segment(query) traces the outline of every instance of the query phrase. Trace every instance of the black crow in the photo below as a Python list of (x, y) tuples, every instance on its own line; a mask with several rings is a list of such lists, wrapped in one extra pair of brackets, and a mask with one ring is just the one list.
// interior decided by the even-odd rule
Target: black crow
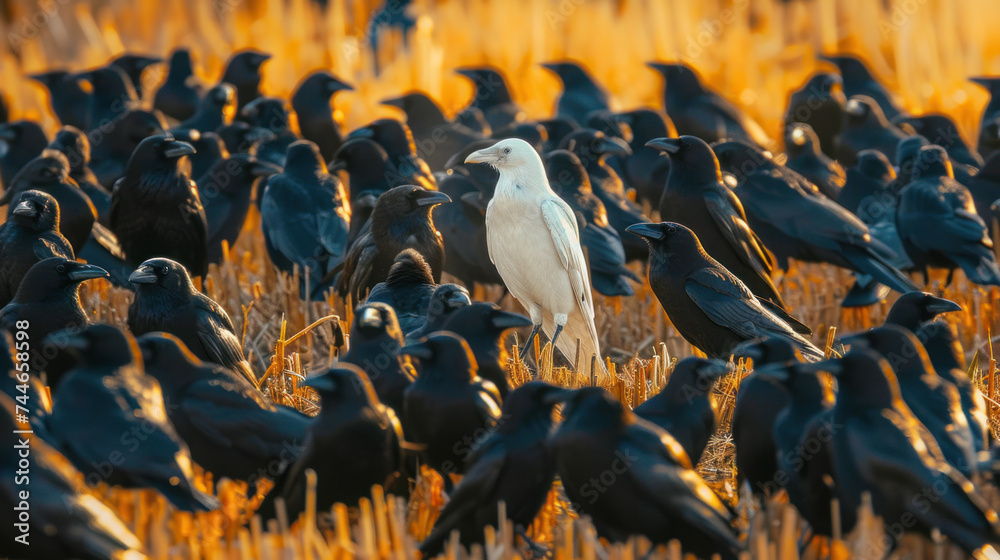
[(678, 134), (672, 121), (661, 111), (643, 108), (616, 114), (617, 119), (632, 131), (632, 139), (628, 142), (633, 154), (624, 158), (622, 169), (624, 173), (623, 179), (626, 184), (635, 189), (637, 200), (646, 202), (656, 209), (661, 198), (670, 168), (670, 160), (662, 157), (661, 150), (646, 145), (652, 140), (665, 137), (676, 138)]
[(13, 210), (9, 219), (0, 226), (0, 262), (4, 263), (0, 271), (0, 307), (7, 305), (14, 296), (23, 278), (31, 267), (38, 262), (53, 257), (62, 257), (68, 260), (75, 260), (75, 254), (70, 243), (59, 231), (60, 210), (57, 202), (52, 196), (38, 191), (30, 190), (21, 194), (12, 204)]
[(281, 169), (272, 164), (258, 160), (250, 154), (237, 153), (219, 161), (201, 178), (197, 181), (199, 194), (204, 206), (208, 230), (208, 262), (217, 263), (222, 259), (222, 243), (226, 242), (230, 249), (234, 246), (242, 230), (255, 192), (261, 192), (262, 178), (280, 173)]
[(227, 83), (221, 83), (209, 89), (199, 101), (194, 114), (180, 123), (177, 129), (192, 129), (204, 132), (212, 132), (230, 123), (235, 113), (237, 102), (235, 87)]
[(83, 89), (75, 76), (64, 70), (55, 70), (42, 73), (29, 75), (28, 77), (44, 86), (49, 94), (49, 104), (56, 117), (62, 125), (83, 129), (87, 129), (87, 110), (90, 94)]
[[(404, 329), (404, 335), (407, 341), (416, 341), (437, 331), (444, 330), (443, 326), (456, 311), (471, 304), (471, 296), (465, 287), (454, 284), (443, 284), (436, 287), (431, 295), (427, 305), (425, 317), (418, 328), (409, 332)], [(406, 254), (411, 251), (404, 251), (400, 256)], [(368, 301), (373, 301), (370, 294)]]
[(138, 99), (142, 99), (144, 91), (143, 72), (150, 66), (163, 62), (162, 58), (128, 53), (124, 53), (111, 60), (108, 64), (123, 71), (135, 89)]
[(431, 269), (420, 253), (413, 249), (405, 249), (396, 256), (385, 280), (375, 285), (368, 295), (366, 302), (381, 302), (393, 307), (404, 336), (419, 329), (425, 322), (432, 295), (437, 288)]
[(839, 75), (831, 73), (818, 73), (811, 76), (803, 86), (791, 94), (784, 117), (784, 125), (786, 129), (794, 123), (805, 123), (812, 127), (818, 137), (820, 150), (830, 158), (836, 157), (836, 137), (840, 132), (843, 122), (846, 100), (843, 90), (843, 82)]
[(333, 96), (340, 91), (352, 91), (353, 87), (326, 71), (319, 70), (310, 74), (299, 84), (291, 98), (291, 105), (297, 117), (299, 127), (302, 137), (317, 144), (325, 162), (333, 159), (343, 141), (340, 129), (333, 117), (330, 104)]
[(504, 335), (510, 329), (531, 326), (531, 319), (522, 315), (501, 310), (497, 305), (492, 303), (475, 302), (452, 312), (439, 330), (450, 331), (462, 337), (469, 345), (475, 357), (478, 368), (478, 376), (494, 383), (503, 399), (511, 390), (507, 369), (509, 361), (508, 349), (512, 347), (505, 343)]
[(91, 148), (89, 139), (82, 131), (71, 126), (65, 126), (57, 132), (48, 148), (63, 153), (66, 157), (70, 166), (69, 175), (92, 202), (98, 214), (98, 220), (103, 226), (108, 226), (111, 198), (111, 192), (100, 184), (98, 179), (89, 166), (91, 155)]
[(173, 51), (169, 59), (167, 75), (164, 83), (156, 92), (153, 102), (153, 108), (178, 121), (183, 121), (194, 115), (198, 106), (202, 88), (194, 74), (190, 52), (187, 48), (181, 48)]
[(0, 182), (7, 190), (13, 179), (27, 163), (39, 156), (46, 147), (48, 143), (45, 133), (39, 124), (33, 121), (20, 120), (0, 124)]
[[(414, 91), (397, 98), (382, 100), (382, 104), (400, 108), (406, 115), (406, 124), (412, 132), (417, 155), (429, 165), (430, 169), (438, 171), (444, 170), (449, 158), (470, 143), (483, 138), (482, 134), (447, 118), (435, 101), (423, 93)], [(392, 150), (384, 145), (392, 158)]]
[(481, 110), (490, 127), (495, 131), (509, 126), (523, 120), (525, 116), (523, 111), (513, 100), (503, 73), (498, 69), (490, 67), (468, 67), (456, 69), (456, 72), (472, 81), (474, 88), (473, 97), (468, 106)]
[(820, 151), (818, 136), (808, 124), (796, 123), (788, 126), (785, 131), (785, 147), (788, 158), (785, 165), (798, 173), (818, 187), (820, 193), (834, 201), (838, 201), (840, 193), (846, 182), (846, 173), (843, 167)]
[(837, 137), (837, 161), (846, 166), (854, 165), (858, 153), (866, 149), (875, 149), (881, 151), (894, 163), (899, 163), (896, 159), (896, 147), (900, 140), (906, 138), (906, 133), (889, 122), (876, 102), (868, 97), (860, 95), (850, 97), (846, 104), (841, 133)]
[(350, 332), (350, 348), (340, 358), (341, 362), (353, 364), (363, 369), (371, 382), (380, 401), (394, 410), (401, 419), (404, 407), (404, 392), (412, 383), (416, 377), (416, 372), (409, 358), (398, 353), (404, 344), (404, 338), (394, 311), (390, 306), (382, 303), (365, 303), (357, 308), (354, 313), (354, 319)]
[(237, 109), (241, 111), (248, 104), (257, 99), (261, 95), (259, 88), (262, 77), (260, 71), (262, 65), (271, 58), (270, 54), (250, 49), (238, 52), (233, 54), (228, 61), (219, 83), (231, 84), (236, 87), (238, 102)]
[(394, 173), (392, 180), (392, 186), (398, 186), (402, 184), (413, 184), (429, 190), (436, 190), (436, 181), (427, 162), (419, 155), (412, 131), (407, 123), (394, 119), (379, 119), (350, 133), (349, 138), (367, 138), (379, 144), (385, 152), (390, 164), (390, 168)]
[(851, 55), (839, 55), (835, 56), (820, 56), (819, 58), (835, 65), (841, 73), (843, 92), (849, 98), (859, 95), (863, 95), (872, 99), (878, 106), (883, 114), (890, 120), (894, 119), (904, 113), (894, 95), (877, 80), (864, 62)]
[(609, 95), (580, 64), (570, 61), (542, 63), (541, 66), (553, 72), (562, 82), (563, 90), (556, 103), (555, 112), (557, 117), (569, 119), (575, 124), (583, 124), (591, 111), (609, 109)]

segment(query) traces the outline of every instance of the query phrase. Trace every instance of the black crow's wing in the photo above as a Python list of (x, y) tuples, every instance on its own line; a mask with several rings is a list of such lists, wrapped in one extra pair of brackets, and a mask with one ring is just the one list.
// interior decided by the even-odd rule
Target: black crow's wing
[(770, 277), (774, 264), (773, 260), (763, 243), (747, 224), (743, 207), (740, 201), (728, 188), (722, 187), (704, 191), (704, 198), (708, 210), (713, 220), (743, 262), (754, 269), (762, 276)]
[(196, 333), (203, 348), (212, 361), (235, 370), (241, 374), (246, 375), (248, 368), (246, 364), (241, 344), (231, 320), (222, 307), (207, 297), (197, 293), (192, 303), (196, 317)]

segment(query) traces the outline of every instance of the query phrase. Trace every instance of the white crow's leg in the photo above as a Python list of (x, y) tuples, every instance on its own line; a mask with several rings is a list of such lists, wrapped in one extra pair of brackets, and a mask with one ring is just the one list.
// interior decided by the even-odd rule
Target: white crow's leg
[(541, 329), (543, 321), (543, 312), (541, 307), (535, 304), (530, 304), (528, 310), (533, 326), (531, 331), (520, 353), (519, 359), (523, 362), (528, 354), (529, 349), (533, 344), (535, 337)]
[(556, 326), (551, 342), (554, 348), (559, 336), (568, 320), (568, 314), (553, 314), (554, 322)]

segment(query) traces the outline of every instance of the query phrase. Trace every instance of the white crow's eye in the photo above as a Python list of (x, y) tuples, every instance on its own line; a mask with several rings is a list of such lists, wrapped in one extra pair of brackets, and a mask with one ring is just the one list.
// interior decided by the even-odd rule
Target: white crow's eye
[(511, 150), (511, 148), (507, 147), (508, 148), (504, 148), (503, 152), (505, 153), (503, 154), (510, 154)]

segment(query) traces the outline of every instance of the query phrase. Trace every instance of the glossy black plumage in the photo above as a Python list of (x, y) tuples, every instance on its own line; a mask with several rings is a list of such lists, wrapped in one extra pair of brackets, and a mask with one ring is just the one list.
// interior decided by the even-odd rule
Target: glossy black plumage
[(991, 207), (1000, 197), (1000, 156), (993, 155), (977, 173), (963, 182), (972, 196), (977, 213), (992, 233), (994, 227), (993, 222), (998, 215)]
[(541, 66), (553, 72), (562, 83), (562, 91), (556, 103), (555, 112), (557, 117), (568, 119), (579, 125), (585, 123), (588, 114), (595, 110), (609, 110), (609, 95), (603, 87), (597, 83), (587, 70), (578, 63), (571, 61), (561, 61), (559, 62), (543, 63)]
[(821, 152), (818, 137), (808, 124), (799, 123), (790, 125), (785, 132), (785, 147), (788, 158), (785, 164), (788, 168), (795, 171), (814, 184), (823, 195), (835, 201), (839, 199), (840, 192), (846, 182), (846, 174), (843, 167), (837, 162), (831, 159)]
[(248, 104), (261, 96), (259, 88), (262, 77), (260, 73), (261, 67), (265, 62), (271, 58), (270, 54), (250, 49), (235, 53), (230, 57), (219, 83), (228, 83), (236, 87), (238, 102), (237, 109), (241, 111)]
[(143, 335), (137, 340), (146, 374), (158, 380), (167, 407), (165, 412), (178, 434), (187, 444), (193, 460), (218, 478), (222, 477), (253, 482), (289, 466), (301, 448), (310, 418), (295, 410), (273, 404), (243, 376), (227, 368), (198, 359), (179, 339), (170, 334), (153, 332)]
[(192, 129), (204, 132), (210, 132), (228, 124), (232, 121), (233, 115), (236, 109), (237, 99), (235, 87), (227, 83), (222, 83), (210, 88), (199, 101), (193, 114), (178, 125), (179, 129)]
[(413, 133), (407, 123), (394, 119), (378, 119), (350, 133), (349, 138), (367, 138), (379, 144), (386, 153), (391, 169), (394, 173), (391, 181), (395, 187), (402, 184), (417, 185), (429, 190), (435, 190), (436, 182), (429, 165), (418, 153)]
[(299, 139), (291, 129), (289, 112), (283, 99), (274, 97), (259, 97), (239, 110), (241, 118), (253, 126), (271, 131), (275, 137), (259, 142), (255, 154), (258, 158), (282, 166), (286, 165), (286, 156), (288, 148)]
[(98, 213), (98, 220), (103, 226), (108, 226), (111, 198), (111, 192), (99, 183), (98, 179), (90, 168), (91, 148), (89, 139), (82, 131), (71, 126), (64, 126), (55, 135), (48, 148), (62, 152), (67, 158), (70, 168), (69, 175), (90, 199)]
[(32, 343), (30, 347), (30, 369), (37, 374), (45, 373), (46, 384), (53, 388), (57, 387), (63, 375), (72, 365), (72, 361), (63, 350), (57, 347), (55, 352), (43, 345), (46, 337), (55, 332), (67, 329), (83, 329), (88, 323), (87, 315), (81, 306), (79, 295), (79, 285), (84, 280), (107, 277), (107, 272), (96, 266), (70, 261), (62, 257), (53, 257), (38, 262), (28, 270), (13, 298), (0, 312), (0, 327), (12, 333), (16, 332), (18, 321), (28, 321), (27, 332)]
[(144, 87), (143, 72), (150, 66), (163, 62), (161, 58), (130, 53), (125, 53), (111, 60), (108, 64), (116, 67), (124, 72), (133, 86), (139, 99), (143, 99)]
[(142, 141), (151, 136), (164, 133), (168, 127), (160, 113), (141, 110), (132, 110), (123, 116), (116, 126), (105, 135), (99, 137), (101, 142), (95, 141), (92, 145), (91, 161), (90, 166), (101, 185), (110, 191), (118, 179), (125, 175), (128, 162)]
[[(921, 148), (914, 165), (913, 180), (902, 188), (896, 212), (896, 223), (904, 248), (916, 267), (923, 269), (930, 266), (951, 269), (960, 267), (972, 282), (985, 285), (1000, 285), (1000, 270), (997, 266), (993, 249), (993, 243), (985, 224), (978, 214), (971, 194), (967, 188), (954, 179), (950, 160), (942, 147), (932, 145)], [(936, 224), (934, 228), (927, 228), (928, 223)]]
[(898, 382), (902, 398), (915, 416), (935, 439), (944, 459), (952, 466), (967, 475), (976, 471), (977, 462), (976, 451), (971, 430), (961, 405), (960, 396), (954, 384), (937, 375), (923, 346), (911, 331), (894, 324), (888, 324), (846, 338), (844, 342), (854, 348), (868, 348), (886, 357), (892, 367)]
[(765, 336), (785, 337), (810, 360), (820, 359), (823, 354), (779, 316), (770, 310), (733, 274), (706, 253), (694, 233), (682, 225), (670, 222), (658, 224), (641, 224), (630, 227), (629, 231), (647, 240), (650, 253), (649, 276), (650, 286), (673, 325), (688, 342), (714, 358), (728, 359), (733, 349), (742, 342)]
[[(483, 135), (459, 123), (448, 119), (435, 101), (422, 92), (414, 91), (397, 98), (382, 100), (382, 104), (399, 108), (405, 113), (407, 125), (412, 132), (417, 154), (428, 164), (431, 170), (444, 170), (450, 157), (473, 141), (483, 139)], [(391, 150), (387, 148), (392, 158)]]
[(466, 546), (483, 541), (483, 531), (486, 526), (497, 527), (498, 502), (505, 502), (508, 520), (521, 530), (529, 527), (548, 497), (555, 475), (556, 457), (547, 438), (554, 427), (553, 408), (569, 391), (541, 382), (530, 382), (511, 393), (502, 409), (503, 421), (481, 445), (470, 459), (470, 468), (453, 492), (430, 533), (419, 546), (424, 559), (440, 554), (452, 531), (460, 531), (460, 541)]
[(640, 207), (627, 197), (623, 179), (607, 164), (606, 160), (610, 155), (628, 156), (631, 151), (626, 142), (620, 138), (608, 136), (601, 132), (591, 129), (579, 129), (564, 137), (559, 148), (573, 152), (586, 169), (594, 195), (604, 204), (609, 224), (615, 229), (622, 241), (626, 261), (646, 260), (647, 252), (641, 241), (625, 233), (626, 229), (633, 224), (649, 222)]
[(760, 125), (729, 101), (714, 91), (706, 87), (699, 76), (691, 67), (684, 64), (668, 64), (652, 62), (646, 64), (664, 78), (664, 105), (667, 113), (673, 121), (679, 134), (695, 136), (709, 143), (724, 139), (741, 140), (761, 147), (768, 146), (771, 142)]
[[(269, 501), (279, 495), (284, 498), (289, 518), (296, 519), (306, 506), (306, 469), (312, 469), (317, 473), (316, 507), (328, 511), (335, 503), (354, 504), (361, 498), (370, 496), (372, 486), (378, 484), (387, 487), (397, 478), (401, 463), (403, 434), (394, 411), (380, 402), (363, 371), (351, 364), (340, 364), (319, 375), (310, 377), (305, 383), (320, 395), (321, 411), (308, 428), (303, 450), (293, 465), (275, 481), (275, 488), (268, 497)], [(269, 519), (272, 508), (266, 502), (262, 509), (264, 517)]]
[(609, 222), (608, 214), (603, 203), (593, 192), (586, 169), (574, 153), (564, 150), (555, 150), (545, 155), (543, 159), (550, 187), (568, 204), (575, 214), (580, 234), (580, 244), (586, 248), (593, 289), (605, 296), (630, 296), (635, 294), (630, 282), (640, 283), (639, 278), (627, 268), (622, 240)]
[(163, 494), (173, 505), (184, 511), (204, 511), (219, 508), (219, 501), (195, 488), (190, 454), (187, 447), (168, 419), (163, 395), (159, 383), (144, 372), (141, 356), (134, 337), (109, 325), (95, 324), (82, 331), (66, 331), (52, 335), (63, 342), (77, 361), (54, 394), (53, 411), (46, 423), (60, 448), (85, 476), (88, 483), (94, 485), (100, 482), (132, 488), (152, 488)]
[(341, 362), (353, 364), (363, 369), (371, 382), (380, 401), (394, 410), (402, 419), (404, 403), (404, 392), (416, 378), (416, 372), (408, 356), (399, 355), (399, 350), (404, 346), (404, 338), (394, 310), (389, 305), (382, 303), (366, 303), (356, 308), (350, 332), (350, 348), (340, 358)]
[(142, 263), (129, 278), (136, 289), (135, 297), (128, 310), (128, 327), (137, 336), (157, 331), (167, 332), (179, 338), (192, 353), (202, 360), (222, 365), (253, 381), (255, 378), (244, 356), (239, 336), (228, 315), (220, 305), (195, 289), (185, 268), (175, 261), (163, 258), (153, 258)]
[(168, 135), (158, 135), (144, 139), (129, 160), (125, 176), (117, 182), (113, 191), (110, 218), (111, 228), (117, 237), (130, 265), (136, 267), (147, 259), (158, 257), (173, 259), (181, 264), (194, 276), (205, 276), (208, 267), (206, 218), (196, 186), (179, 162), (184, 156), (194, 153), (191, 145), (174, 139)]
[(89, 94), (82, 88), (74, 75), (64, 70), (55, 70), (31, 75), (27, 77), (43, 85), (49, 94), (49, 104), (53, 112), (62, 125), (71, 126), (81, 129), (87, 129), (87, 109)]
[(41, 191), (53, 197), (59, 205), (60, 211), (59, 229), (73, 247), (75, 253), (79, 253), (89, 237), (98, 216), (96, 209), (89, 198), (69, 176), (70, 169), (68, 160), (62, 153), (54, 150), (46, 150), (37, 158), (26, 164), (9, 184), (0, 200), (0, 205), (8, 205), (8, 218), (12, 215), (16, 207), (13, 203), (21, 194), (30, 190)]
[(503, 73), (498, 69), (490, 67), (470, 67), (456, 69), (457, 73), (467, 78), (473, 83), (474, 91), (469, 106), (480, 110), (492, 129), (497, 130), (502, 129), (524, 119), (524, 113), (513, 100)]
[(33, 121), (19, 120), (0, 124), (0, 183), (7, 189), (18, 172), (29, 162), (41, 154), (46, 147), (48, 143), (45, 133), (39, 124)]
[[(78, 482), (78, 473), (60, 452), (40, 438), (15, 434), (14, 430), (27, 429), (15, 421), (15, 402), (0, 395), (0, 429), (3, 433), (0, 443), (16, 455), (24, 447), (30, 449), (30, 468), (26, 476), (16, 460), (8, 460), (0, 464), (0, 505), (11, 512), (11, 522), (0, 527), (0, 554), (6, 557), (34, 560), (47, 560), (55, 558), (77, 558), (83, 560), (99, 560), (141, 553), (144, 546), (112, 509), (86, 492)], [(22, 534), (19, 527), (14, 527), (19, 510), (28, 510), (28, 530)], [(15, 537), (25, 538), (27, 544), (19, 544)], [(29, 500), (22, 500), (22, 492)]]
[(819, 139), (820, 148), (825, 155), (831, 158), (836, 158), (836, 138), (842, 128), (846, 100), (843, 90), (843, 84), (840, 76), (832, 73), (817, 73), (810, 77), (802, 87), (791, 93), (784, 117), (785, 128), (794, 123), (804, 123), (810, 125), (816, 133)]
[(984, 162), (982, 157), (966, 144), (955, 123), (949, 116), (942, 114), (929, 114), (916, 117), (902, 116), (893, 121), (898, 125), (908, 125), (913, 128), (916, 133), (925, 137), (932, 143), (943, 147), (948, 153), (953, 162), (960, 164), (981, 168)]
[(836, 56), (821, 56), (820, 59), (833, 63), (838, 69), (841, 75), (844, 94), (849, 98), (859, 95), (864, 95), (874, 100), (880, 108), (882, 113), (890, 120), (894, 119), (904, 113), (894, 96), (889, 90), (876, 79), (865, 63), (856, 57), (849, 55), (840, 55)]
[(300, 297), (307, 298), (327, 288), (322, 278), (341, 262), (347, 248), (351, 210), (342, 184), (337, 177), (329, 174), (315, 144), (304, 140), (289, 146), (286, 165), (282, 173), (270, 176), (264, 186), (261, 201), (262, 230), (270, 259), (279, 269), (289, 274), (298, 266), (303, 291)]
[(712, 393), (715, 381), (733, 370), (727, 363), (691, 357), (677, 363), (661, 391), (634, 409), (635, 414), (665, 430), (677, 440), (694, 464), (698, 462), (717, 428), (717, 405)]
[[(354, 222), (356, 206), (368, 207), (368, 217), (378, 196), (394, 187), (409, 184), (396, 170), (384, 148), (372, 139), (355, 137), (345, 141), (329, 163), (331, 172), (343, 170), (347, 172), (352, 210), (352, 220)], [(369, 197), (371, 201), (362, 201), (362, 197)], [(352, 226), (351, 230), (360, 229), (360, 223), (356, 228)]]
[(968, 553), (1000, 538), (1000, 528), (996, 513), (984, 502), (970, 481), (945, 462), (937, 445), (903, 400), (896, 377), (886, 360), (871, 351), (852, 350), (835, 367), (839, 388), (833, 421), (842, 427), (833, 436), (834, 458), (842, 510), (855, 511), (861, 504), (862, 492), (870, 492), (873, 511), (884, 519), (908, 521), (908, 529), (928, 535), (936, 528)]
[(419, 361), (417, 379), (405, 390), (403, 418), (408, 441), (425, 445), (426, 464), (444, 475), (465, 473), (475, 448), (501, 420), (501, 398), (494, 383), (478, 377), (475, 358), (469, 346), (463, 339), (452, 333), (438, 332), (421, 341), (408, 344), (401, 349), (401, 353)]
[(253, 155), (238, 153), (218, 161), (197, 183), (200, 198), (204, 206), (208, 230), (208, 262), (219, 263), (223, 256), (222, 243), (226, 242), (230, 249), (234, 246), (242, 230), (255, 192), (260, 192), (261, 179), (281, 172), (280, 168), (270, 163), (259, 161)]
[(526, 327), (531, 325), (530, 319), (522, 315), (501, 310), (495, 303), (473, 302), (472, 304), (458, 309), (451, 313), (440, 330), (453, 332), (464, 338), (471, 348), (476, 360), (480, 377), (494, 383), (503, 398), (511, 391), (507, 370), (510, 344), (506, 344), (504, 335), (509, 329)]
[(896, 159), (896, 146), (907, 134), (890, 123), (876, 102), (869, 97), (862, 95), (850, 97), (846, 104), (841, 133), (837, 137), (837, 161), (846, 167), (855, 164), (859, 152), (866, 149), (875, 149), (881, 151), (894, 163), (899, 163)]
[(991, 76), (970, 77), (970, 81), (983, 87), (990, 95), (990, 99), (984, 109), (980, 119), (976, 150), (983, 159), (987, 161), (1000, 149), (1000, 77)]
[(719, 498), (692, 469), (692, 462), (674, 438), (656, 426), (640, 419), (603, 389), (590, 386), (576, 391), (563, 408), (563, 421), (551, 438), (557, 459), (557, 472), (574, 509), (581, 515), (589, 515), (599, 535), (613, 542), (624, 542), (630, 535), (642, 535), (656, 543), (665, 543), (673, 539), (682, 540), (685, 551), (705, 557), (717, 554), (724, 559), (735, 559), (741, 549), (730, 525), (731, 514)]
[(420, 328), (424, 323), (432, 295), (437, 288), (431, 269), (420, 253), (413, 249), (405, 249), (396, 256), (385, 280), (375, 285), (367, 297), (366, 302), (381, 302), (393, 307), (404, 336)]
[(887, 190), (888, 186), (896, 179), (896, 172), (887, 157), (878, 150), (865, 150), (859, 152), (855, 165), (846, 169), (846, 180), (837, 202), (869, 225), (878, 221), (887, 213), (894, 217), (890, 220), (894, 223), (896, 193)]
[(490, 199), (477, 187), (478, 171), (468, 169), (482, 164), (461, 164), (451, 168), (439, 183), (439, 190), (450, 197), (452, 201), (438, 206), (434, 212), (434, 222), (442, 236), (445, 252), (444, 271), (456, 277), (467, 287), (472, 287), (474, 283), (503, 285), (503, 281), (490, 258), (486, 237), (485, 214)]
[(790, 258), (809, 262), (822, 261), (871, 275), (878, 281), (900, 292), (912, 291), (918, 288), (889, 261), (895, 256), (889, 248), (873, 239), (864, 223), (836, 203), (815, 193), (813, 186), (795, 172), (777, 164), (757, 149), (739, 142), (725, 142), (712, 147), (719, 158), (722, 171), (734, 174), (739, 183), (735, 191), (747, 212), (749, 224), (775, 256), (780, 268), (787, 270)]
[(131, 110), (139, 106), (139, 98), (131, 82), (125, 72), (115, 66), (107, 66), (81, 73), (76, 75), (78, 79), (86, 80), (91, 85), (91, 92), (88, 98), (87, 113), (87, 125), (86, 130), (105, 129), (111, 128), (125, 115)]
[(747, 223), (747, 216), (740, 201), (728, 186), (723, 183), (718, 161), (710, 147), (699, 138), (685, 135), (678, 139), (662, 138), (649, 141), (650, 146), (667, 153), (671, 162), (670, 171), (658, 206), (661, 219), (680, 223), (691, 229), (711, 256), (739, 278), (759, 299), (768, 301), (784, 315), (785, 304), (772, 280), (774, 264), (772, 256), (761, 240)]
[(186, 120), (195, 114), (201, 95), (202, 88), (194, 74), (190, 51), (184, 48), (179, 48), (172, 52), (169, 60), (167, 74), (165, 82), (156, 92), (153, 102), (153, 107), (165, 115), (178, 121)]
[(349, 295), (355, 301), (363, 300), (367, 292), (380, 282), (386, 279), (395, 257), (404, 249), (411, 248), (416, 250), (430, 266), (434, 282), (438, 284), (443, 267), (444, 253), (443, 243), (432, 219), (431, 212), (434, 206), (451, 201), (447, 195), (410, 185), (395, 188), (379, 196), (372, 211), (370, 229), (355, 240), (348, 250), (344, 260), (344, 266), (337, 281), (337, 290), (342, 297)]
[[(435, 288), (427, 304), (426, 313), (419, 328), (408, 332), (404, 331), (406, 341), (414, 341), (438, 331), (445, 330), (443, 326), (456, 311), (471, 304), (471, 296), (465, 287), (454, 284), (442, 284)], [(373, 300), (370, 295), (369, 301)], [(408, 253), (404, 251), (401, 255)]]
[(624, 173), (623, 180), (636, 191), (637, 200), (648, 202), (653, 208), (659, 204), (670, 168), (670, 160), (662, 157), (662, 152), (658, 149), (645, 145), (653, 139), (666, 137), (676, 138), (678, 134), (672, 121), (661, 111), (641, 108), (630, 111), (616, 114), (615, 118), (628, 126), (632, 133), (632, 139), (628, 142), (633, 154), (624, 158), (622, 169)]
[(949, 300), (937, 297), (925, 292), (916, 291), (902, 294), (893, 304), (886, 316), (884, 323), (897, 325), (915, 333), (922, 324), (933, 320), (941, 314), (949, 312), (962, 311), (961, 306)]
[(320, 70), (309, 74), (297, 87), (291, 98), (291, 104), (297, 118), (302, 137), (318, 145), (324, 161), (329, 161), (335, 156), (343, 141), (342, 134), (332, 115), (331, 102), (333, 96), (340, 91), (350, 91), (354, 88), (328, 72)]
[(0, 225), (0, 261), (3, 265), (0, 269), (0, 307), (7, 305), (14, 296), (24, 276), (35, 263), (51, 257), (61, 257), (74, 261), (75, 254), (69, 242), (59, 231), (60, 210), (57, 202), (52, 196), (38, 191), (30, 190), (21, 194), (12, 204), (12, 212), (7, 221)]

